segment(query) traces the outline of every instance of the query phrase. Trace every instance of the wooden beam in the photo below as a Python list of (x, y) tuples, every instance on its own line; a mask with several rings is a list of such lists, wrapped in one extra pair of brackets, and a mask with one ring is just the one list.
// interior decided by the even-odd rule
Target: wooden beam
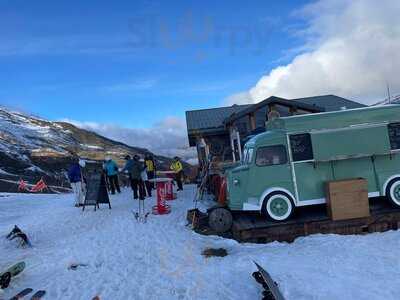
[(289, 114), (292, 115), (296, 115), (298, 110), (297, 111), (297, 107), (293, 106), (289, 108)]
[(255, 114), (253, 113), (251, 113), (247, 116), (249, 116), (250, 129), (253, 130), (257, 129), (256, 128), (256, 123)]

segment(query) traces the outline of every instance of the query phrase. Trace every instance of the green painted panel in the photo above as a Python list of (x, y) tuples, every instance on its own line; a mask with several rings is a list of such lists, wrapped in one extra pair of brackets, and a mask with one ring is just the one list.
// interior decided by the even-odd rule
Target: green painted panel
[[(231, 209), (236, 210), (241, 210), (243, 205), (244, 199), (247, 199), (246, 192), (247, 185), (249, 176), (248, 177), (249, 171), (249, 166), (240, 166), (228, 171), (228, 175), (229, 197), (229, 202), (228, 204)], [(237, 180), (237, 184), (233, 183)]]
[(312, 130), (331, 129), (347, 127), (359, 124), (378, 124), (386, 122), (400, 122), (400, 105), (385, 105), (383, 106), (378, 106), (356, 109), (351, 109), (340, 111), (321, 113), (302, 115), (280, 118), (267, 123), (267, 129), (272, 130), (280, 129), (289, 132), (308, 132)]
[(295, 163), (294, 167), (296, 175), (297, 185), (300, 201), (318, 199), (325, 198), (325, 183), (333, 179), (332, 168), (330, 162), (320, 162), (316, 163), (310, 162), (303, 162), (301, 163)]
[(374, 192), (379, 191), (379, 186), (377, 185), (376, 176), (373, 163), (372, 158), (368, 157), (364, 157), (366, 158), (362, 158), (347, 160), (336, 161), (332, 162), (333, 166), (334, 174), (334, 179), (339, 180), (357, 178), (365, 178), (368, 182), (368, 192)]
[(286, 164), (284, 165), (258, 166), (254, 165), (250, 170), (249, 175), (249, 180), (247, 188), (247, 193), (248, 197), (255, 197), (259, 198), (265, 190), (274, 187), (279, 187), (284, 188), (288, 190), (293, 193), (293, 186), (290, 165)]
[(348, 128), (329, 131), (323, 131), (311, 132), (312, 140), (312, 144), (314, 151), (314, 159), (318, 161), (323, 161), (338, 160), (356, 157), (378, 155), (386, 154), (390, 152), (390, 145), (387, 126), (385, 125), (371, 127), (371, 126), (360, 128)]
[(377, 177), (378, 179), (378, 184), (380, 188), (381, 193), (384, 193), (383, 188), (383, 186), (388, 179), (394, 175), (399, 175), (400, 173), (400, 153), (398, 152), (390, 155), (382, 156), (375, 157), (375, 165), (376, 171), (378, 175)]

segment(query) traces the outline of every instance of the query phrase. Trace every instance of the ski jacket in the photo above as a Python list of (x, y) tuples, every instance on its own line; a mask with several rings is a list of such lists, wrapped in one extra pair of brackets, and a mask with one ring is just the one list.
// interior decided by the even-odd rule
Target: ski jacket
[(68, 178), (70, 182), (70, 183), (74, 183), (82, 181), (81, 170), (81, 169), (78, 163), (75, 163), (69, 168), (68, 173)]
[(110, 160), (105, 163), (104, 168), (106, 172), (107, 176), (113, 176), (118, 174), (118, 167), (116, 163), (112, 160)]
[(147, 159), (146, 161), (145, 159), (145, 164), (148, 172), (154, 172), (155, 170), (155, 164), (153, 160), (149, 159)]
[(176, 161), (172, 162), (172, 163), (170, 167), (170, 169), (177, 173), (183, 170), (183, 167), (181, 162), (179, 161)]
[(128, 160), (125, 166), (122, 171), (128, 171), (131, 176), (131, 179), (135, 179), (140, 180), (141, 178), (141, 172), (145, 169), (142, 163), (139, 161), (133, 159), (129, 159), (131, 160)]

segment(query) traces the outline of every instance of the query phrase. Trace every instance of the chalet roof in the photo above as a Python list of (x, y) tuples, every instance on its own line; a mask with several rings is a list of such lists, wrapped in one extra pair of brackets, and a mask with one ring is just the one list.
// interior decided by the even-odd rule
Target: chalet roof
[(322, 96), (317, 96), (301, 98), (293, 99), (290, 101), (299, 101), (306, 104), (313, 105), (324, 108), (325, 112), (334, 111), (338, 111), (345, 107), (347, 109), (366, 107), (366, 105), (350, 100), (334, 95), (320, 95)]
[(215, 108), (198, 110), (186, 111), (186, 116), (187, 128), (189, 133), (198, 130), (216, 129), (223, 128), (224, 124), (223, 121), (231, 115), (249, 107), (253, 105), (247, 104), (245, 105), (232, 105), (234, 106)]
[(305, 110), (313, 113), (326, 111), (323, 107), (318, 106), (315, 104), (310, 104), (302, 102), (298, 99), (294, 101), (274, 96), (272, 96), (247, 108), (233, 114), (228, 118), (224, 120), (224, 123), (230, 123), (248, 114), (256, 111), (261, 108), (271, 104), (278, 104), (282, 106), (290, 107), (294, 107), (298, 109)]

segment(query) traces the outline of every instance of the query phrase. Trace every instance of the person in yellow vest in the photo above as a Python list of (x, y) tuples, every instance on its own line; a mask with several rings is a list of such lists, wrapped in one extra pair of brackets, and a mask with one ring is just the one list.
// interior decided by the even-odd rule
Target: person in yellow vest
[(177, 183), (178, 188), (177, 191), (182, 191), (183, 189), (182, 183), (183, 167), (178, 157), (174, 157), (174, 159), (170, 167), (170, 169), (174, 171), (175, 173), (175, 180)]
[[(153, 157), (151, 154), (147, 154), (145, 157), (145, 164), (148, 180), (154, 179), (156, 172), (156, 165)], [(154, 183), (151, 183), (151, 188), (154, 189)]]

